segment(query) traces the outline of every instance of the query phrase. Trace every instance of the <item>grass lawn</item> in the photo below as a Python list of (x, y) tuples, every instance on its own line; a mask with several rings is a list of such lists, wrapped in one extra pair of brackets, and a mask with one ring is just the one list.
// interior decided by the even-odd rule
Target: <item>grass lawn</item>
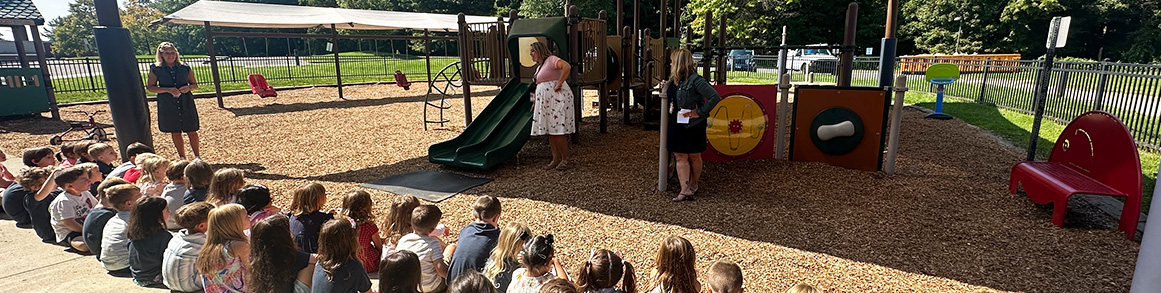
[[(943, 109), (945, 113), (949, 114), (968, 123), (990, 131), (1020, 147), (1026, 149), (1029, 143), (1034, 116), (1021, 112), (1000, 108), (990, 105), (977, 103), (957, 98), (945, 99)], [(1151, 201), (1153, 189), (1156, 182), (1158, 166), (1161, 156), (1157, 153), (1141, 149), (1139, 151), (1144, 178), (1142, 211), (1147, 213)], [(1060, 136), (1066, 125), (1045, 119), (1042, 123), (1037, 144), (1037, 157), (1042, 160), (1047, 158), (1056, 140)], [(906, 102), (930, 109), (934, 107), (935, 95), (917, 92), (907, 92)]]

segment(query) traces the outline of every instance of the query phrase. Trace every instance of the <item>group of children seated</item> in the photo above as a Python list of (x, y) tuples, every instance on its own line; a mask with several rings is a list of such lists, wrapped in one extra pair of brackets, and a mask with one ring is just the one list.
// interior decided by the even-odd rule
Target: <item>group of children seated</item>
[[(369, 192), (354, 189), (341, 196), (341, 208), (322, 211), (328, 199), (324, 186), (311, 182), (292, 191), (292, 204), (284, 211), (272, 204), (271, 191), (262, 185), (247, 185), (242, 170), (226, 168), (215, 171), (205, 161), (171, 161), (157, 155), (147, 146), (136, 142), (125, 149), (128, 161), (114, 167), (118, 157), (115, 148), (105, 143), (81, 142), (64, 145), (58, 154), (48, 148), (25, 149), (22, 159), (27, 168), (15, 176), (0, 168), (0, 186), (4, 188), (1, 210), (22, 228), (32, 228), (43, 241), (69, 247), (79, 253), (91, 253), (111, 275), (129, 277), (138, 285), (184, 292), (372, 292), (371, 274), (377, 274), (380, 293), (444, 292), (469, 293), (638, 293), (634, 267), (613, 250), (595, 249), (572, 276), (555, 256), (554, 236), (534, 234), (526, 225), (510, 221), (500, 224), (501, 202), (497, 197), (479, 196), (470, 208), (474, 221), (463, 228), (454, 244), (443, 241), (451, 234), (441, 222), (443, 213), (436, 205), (423, 205), (413, 196), (393, 196), (380, 231)], [(647, 293), (743, 292), (741, 267), (729, 261), (719, 261), (710, 266), (703, 288), (695, 266), (695, 250), (688, 240), (674, 235), (661, 243)], [(801, 283), (788, 292), (818, 292), (812, 287)]]

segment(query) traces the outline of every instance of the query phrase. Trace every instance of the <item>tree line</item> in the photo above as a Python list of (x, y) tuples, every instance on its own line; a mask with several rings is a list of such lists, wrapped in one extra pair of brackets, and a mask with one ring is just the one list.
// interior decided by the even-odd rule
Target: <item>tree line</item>
[[(902, 0), (898, 30), (899, 54), (1018, 53), (1024, 58), (1037, 58), (1044, 54), (1049, 22), (1053, 16), (1073, 16), (1068, 46), (1058, 51), (1059, 56), (1141, 63), (1161, 62), (1161, 1), (1100, 0)], [(705, 11), (712, 11), (715, 19), (726, 18), (728, 45), (755, 46), (781, 44), (781, 26), (788, 26), (788, 44), (841, 43), (848, 0), (677, 0), (683, 5), (682, 22), (688, 24), (695, 44), (700, 44)], [(463, 13), (475, 15), (506, 15), (510, 9), (519, 9), (521, 17), (561, 16), (564, 0), (396, 0), (232, 0), (239, 2), (248, 2), (433, 13)], [(122, 9), (122, 23), (131, 32), (137, 54), (150, 54), (160, 41), (172, 41), (186, 54), (205, 54), (205, 34), (201, 26), (179, 25), (148, 26), (150, 22), (193, 3), (198, 0), (129, 0)], [(92, 0), (72, 0), (68, 15), (50, 21), (54, 53), (68, 56), (96, 54), (91, 29), (97, 23)], [(252, 55), (322, 54), (327, 40), (223, 38), (217, 40), (215, 48), (223, 55)], [(884, 32), (887, 0), (859, 0), (860, 9), (856, 43), (859, 48), (874, 48), (875, 55)], [(348, 40), (339, 42), (340, 51), (422, 52), (422, 42), (357, 41)], [(606, 9), (612, 23), (615, 15), (615, 0), (572, 0), (584, 17), (596, 17), (599, 10)], [(659, 1), (643, 0), (641, 25), (659, 36)], [(318, 30), (215, 28), (224, 31), (322, 32)], [(348, 34), (420, 34), (412, 31), (343, 31)], [(454, 45), (437, 43), (435, 54), (454, 54)], [(626, 0), (627, 24), (632, 24), (631, 1)], [(683, 29), (668, 36), (680, 36), (687, 32)], [(610, 33), (617, 31), (610, 22)]]

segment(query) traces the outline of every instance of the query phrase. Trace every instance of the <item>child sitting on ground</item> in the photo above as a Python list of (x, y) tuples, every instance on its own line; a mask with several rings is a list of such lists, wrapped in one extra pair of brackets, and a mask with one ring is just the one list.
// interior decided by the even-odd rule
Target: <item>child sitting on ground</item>
[[(628, 261), (624, 261), (619, 254), (613, 252), (605, 249), (593, 250), (588, 260), (585, 263), (578, 275), (577, 284), (584, 293), (637, 293), (636, 288), (635, 271), (632, 265)], [(615, 286), (620, 282), (621, 283), (620, 290)]]
[(724, 260), (719, 260), (710, 267), (707, 278), (707, 283), (710, 293), (740, 293), (744, 292), (742, 271), (738, 265), (732, 262)]
[(28, 167), (49, 167), (57, 165), (57, 160), (53, 155), (53, 151), (46, 147), (41, 147), (39, 148), (35, 148), (27, 149), (23, 152), (22, 157), (23, 164)]
[(547, 282), (542, 285), (538, 293), (581, 293), (581, 291), (574, 285), (567, 280), (557, 278), (559, 279), (554, 279)]
[(213, 209), (208, 216), (208, 226), (206, 242), (199, 251), (196, 266), (202, 278), (205, 293), (244, 292), (248, 292), (245, 283), (246, 267), (249, 262), (249, 256), (250, 250), (247, 236), (244, 231), (250, 228), (245, 209), (239, 204), (224, 204)]
[(52, 222), (52, 218), (49, 206), (64, 191), (56, 186), (53, 182), (57, 176), (58, 172), (63, 173), (63, 169), (54, 169), (50, 166), (42, 168), (50, 172), (48, 176), (41, 185), (36, 188), (37, 192), (26, 195), (23, 201), (25, 209), (31, 221), (32, 227), (39, 238), (45, 243), (56, 244), (56, 234)]
[(400, 250), (402, 251), (395, 251), (385, 256), (380, 265), (379, 278), (379, 293), (419, 293), (418, 290), (422, 276), (420, 269), (420, 264), (418, 256), (414, 253), (410, 251)]
[(478, 197), (472, 207), (472, 211), (475, 221), (465, 226), (461, 231), (456, 244), (447, 249), (451, 252), (447, 280), (450, 284), (461, 272), (474, 271), (478, 272), (484, 269), (490, 253), (495, 247), (501, 231), (497, 227), (501, 212), (501, 204), (498, 198), (486, 195)]
[(442, 250), (443, 245), (440, 240), (434, 238), (429, 235), (435, 228), (442, 218), (442, 211), (434, 205), (420, 205), (413, 210), (411, 224), (413, 232), (401, 237), (396, 249), (410, 251), (414, 253), (419, 257), (422, 275), (421, 288), (422, 292), (437, 292), (446, 288), (445, 279), (447, 275), (447, 266), (444, 261)]
[(237, 202), (236, 192), (246, 185), (243, 172), (241, 170), (232, 168), (225, 168), (215, 172), (212, 178), (206, 198), (206, 201), (216, 206), (220, 206)]
[(95, 159), (89, 155), (88, 150), (91, 146), (95, 144), (96, 142), (88, 140), (77, 142), (73, 149), (77, 158), (74, 165), (84, 163), (93, 163)]
[(136, 142), (129, 145), (126, 149), (125, 154), (128, 158), (125, 162), (113, 169), (113, 170), (108, 176), (124, 178), (127, 171), (136, 167), (135, 162), (138, 155), (148, 153), (153, 153), (153, 149), (145, 144), (138, 142)]
[(373, 211), (374, 204), (369, 193), (362, 190), (354, 190), (346, 194), (342, 202), (342, 215), (355, 220), (357, 227), (358, 243), (361, 251), (358, 258), (362, 263), (365, 271), (369, 273), (378, 271), (378, 267), (380, 259), (382, 246), (382, 240), (377, 226), (374, 222), (375, 218)]
[[(117, 155), (115, 149), (110, 145), (102, 143), (96, 143), (91, 145), (87, 151), (88, 155), (93, 159), (92, 163), (95, 163), (98, 167), (99, 172), (101, 173), (103, 178), (108, 178), (113, 169), (112, 163), (117, 159)], [(91, 185), (90, 193), (94, 195), (98, 193), (98, 185), (103, 181), (96, 181)]]
[(98, 192), (96, 196), (99, 203), (97, 207), (91, 210), (82, 227), (82, 238), (92, 254), (99, 260), (101, 251), (101, 244), (103, 236), (103, 230), (108, 221), (117, 214), (117, 210), (113, 207), (113, 202), (109, 200), (106, 192), (110, 187), (130, 183), (120, 178), (114, 177), (110, 177), (98, 184)]
[(469, 270), (462, 273), (449, 283), (449, 287), (447, 293), (494, 293), (495, 289), (493, 285), (489, 280), (476, 270)]
[(144, 197), (138, 201), (131, 213), (127, 234), (129, 240), (129, 253), (130, 267), (135, 284), (144, 287), (152, 287), (163, 286), (161, 271), (164, 252), (172, 236), (165, 228), (165, 222), (170, 216), (166, 200), (158, 197)]
[(292, 203), (289, 209), (290, 230), (295, 243), (300, 251), (311, 253), (317, 253), (318, 245), (318, 235), (323, 223), (334, 218), (331, 214), (320, 212), (327, 200), (325, 188), (321, 184), (315, 183), (309, 183), (297, 189), (293, 192), (293, 196)]
[(314, 268), (312, 286), (312, 292), (337, 292), (341, 293), (358, 292), (370, 292), (372, 284), (366, 271), (358, 258), (358, 252), (359, 248), (357, 230), (357, 221), (347, 217), (340, 217), (324, 224), (320, 232), (320, 244), (317, 263)]
[(239, 204), (243, 206), (247, 212), (250, 226), (254, 226), (259, 221), (274, 214), (281, 213), (281, 209), (273, 205), (270, 191), (267, 187), (260, 185), (247, 185), (238, 191), (237, 199)]
[(648, 293), (663, 293), (667, 292), (682, 293), (693, 293), (700, 292), (701, 286), (697, 279), (697, 274), (695, 264), (696, 257), (694, 248), (688, 240), (678, 236), (671, 236), (664, 241), (658, 251), (655, 267), (652, 273), (653, 280), (649, 288), (654, 288)]
[(58, 186), (64, 191), (62, 195), (53, 200), (49, 207), (51, 221), (56, 237), (55, 241), (62, 245), (71, 247), (82, 252), (87, 252), (88, 248), (84, 243), (82, 235), (83, 224), (90, 211), (96, 206), (97, 201), (88, 190), (93, 180), (100, 180), (100, 173), (95, 164), (89, 163), (84, 163), (61, 170), (53, 181), (46, 183), (47, 187), (42, 189), (38, 194), (46, 194), (50, 191), (43, 189), (54, 189)]
[(421, 204), (416, 197), (409, 195), (401, 195), (393, 197), (383, 227), (387, 236), (384, 240), (382, 255), (388, 255), (395, 251), (399, 239), (405, 235), (412, 233), (411, 219), (413, 210)]
[(247, 286), (251, 292), (310, 292), (316, 258), (309, 253), (303, 252), (298, 250), (291, 236), (289, 218), (278, 212), (255, 223), (251, 229), (250, 245), (251, 249), (250, 261), (248, 265)]
[(171, 217), (168, 217), (166, 224), (166, 229), (173, 230), (182, 228), (176, 223), (176, 219), (171, 215), (175, 215), (177, 210), (184, 204), (184, 196), (188, 190), (184, 172), (185, 168), (189, 165), (189, 161), (178, 161), (171, 164), (165, 174), (166, 177), (169, 182), (163, 189), (162, 196), (167, 202), (167, 207), (169, 210)]
[(141, 171), (140, 175), (135, 182), (146, 196), (161, 197), (166, 185), (166, 171), (168, 170), (170, 163), (167, 159), (154, 155), (147, 156), (139, 156), (137, 164)]
[(802, 283), (801, 283), (793, 287), (786, 292), (788, 293), (821, 293), (822, 291), (808, 284)]
[(100, 261), (105, 269), (114, 275), (121, 276), (129, 275), (129, 240), (127, 236), (128, 225), (131, 213), (138, 200), (142, 195), (139, 188), (131, 184), (121, 184), (106, 189), (106, 195), (113, 206), (118, 212), (113, 218), (109, 219), (104, 228), (102, 233)]
[(183, 173), (188, 189), (183, 196), (183, 204), (190, 204), (196, 202), (201, 202), (205, 201), (210, 188), (214, 173), (211, 166), (207, 163), (201, 160), (194, 160), (186, 166)]
[(37, 193), (44, 184), (50, 177), (52, 171), (50, 167), (35, 167), (26, 170), (17, 177), (14, 183), (4, 190), (2, 197), (2, 202), (5, 207), (5, 213), (15, 221), (18, 228), (28, 229), (33, 227), (32, 219), (24, 205), (26, 197), (31, 197)]
[(198, 258), (198, 253), (206, 241), (207, 219), (210, 212), (213, 208), (211, 204), (203, 202), (184, 204), (174, 215), (179, 226), (184, 227), (168, 243), (163, 256), (162, 272), (163, 282), (170, 290), (182, 292), (193, 292), (202, 290), (201, 277), (195, 264)]
[(483, 271), (484, 275), (493, 282), (498, 292), (505, 292), (512, 279), (512, 273), (521, 266), (517, 260), (517, 256), (522, 250), (525, 243), (532, 235), (531, 231), (524, 224), (513, 222), (509, 222), (501, 231), (496, 247), (492, 251)]
[(523, 267), (514, 271), (511, 282), (506, 291), (508, 293), (535, 293), (540, 291), (542, 285), (552, 279), (568, 277), (562, 266), (555, 257), (555, 251), (553, 246), (554, 238), (552, 234), (534, 236), (526, 242), (521, 253)]
[(67, 142), (62, 144), (58, 153), (56, 159), (60, 163), (58, 167), (63, 168), (74, 166), (80, 158), (80, 157), (75, 150), (77, 146), (78, 142)]

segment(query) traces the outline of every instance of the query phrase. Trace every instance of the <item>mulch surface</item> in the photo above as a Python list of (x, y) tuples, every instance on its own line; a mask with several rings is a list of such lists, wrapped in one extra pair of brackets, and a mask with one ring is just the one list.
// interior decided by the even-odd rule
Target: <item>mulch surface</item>
[[(707, 163), (697, 201), (673, 203), (668, 200), (676, 194), (656, 192), (657, 132), (617, 123), (621, 115), (613, 113), (608, 134), (598, 134), (595, 113), (587, 100), (579, 143), (571, 145), (574, 165), (568, 171), (545, 171), (540, 168), (550, 160), (546, 138), (534, 137), (515, 159), (490, 172), (474, 172), (433, 165), (425, 160), (428, 145), (455, 137), (463, 128), (462, 99), (448, 100), (454, 106), (444, 114), (452, 120), (442, 129), (423, 131), (423, 86), (405, 93), (393, 85), (347, 86), (348, 102), (336, 99), (335, 89), (324, 87), (280, 92), (279, 98), (260, 99), (251, 95), (226, 97), (227, 110), (217, 108), (213, 99), (199, 99), (203, 157), (215, 166), (244, 169), (249, 182), (271, 186), (278, 205), (287, 206), (292, 189), (314, 180), (327, 187), (330, 207), (338, 206), (338, 196), (364, 182), (414, 170), (444, 170), (497, 179), (439, 204), (446, 224), (456, 230), (470, 221), (470, 205), (476, 194), (504, 197), (503, 221), (522, 221), (538, 233), (555, 233), (558, 253), (571, 273), (577, 271), (593, 247), (619, 250), (637, 267), (639, 282), (644, 292), (660, 241), (671, 235), (687, 237), (697, 248), (700, 279), (712, 261), (729, 258), (743, 266), (748, 292), (781, 292), (802, 281), (835, 292), (960, 292), (969, 291), (1115, 292), (1128, 291), (1139, 244), (1125, 239), (1118, 230), (1101, 227), (1054, 227), (1049, 221), (1052, 209), (1032, 204), (1025, 196), (1006, 193), (1009, 167), (1023, 158), (1021, 151), (1001, 144), (985, 132), (959, 121), (924, 120), (922, 111), (905, 110), (897, 175), (849, 170), (816, 163), (761, 161)], [(13, 157), (23, 148), (46, 145), (50, 136), (67, 128), (65, 123), (43, 118), (0, 120), (0, 148)], [(474, 109), (478, 114), (497, 92), (495, 88), (475, 87)], [(158, 132), (151, 121), (157, 153), (176, 158), (168, 136)], [(380, 216), (391, 194), (373, 191)], [(68, 106), (68, 109), (107, 109), (106, 105)], [(62, 113), (66, 120), (82, 120), (81, 115)]]

